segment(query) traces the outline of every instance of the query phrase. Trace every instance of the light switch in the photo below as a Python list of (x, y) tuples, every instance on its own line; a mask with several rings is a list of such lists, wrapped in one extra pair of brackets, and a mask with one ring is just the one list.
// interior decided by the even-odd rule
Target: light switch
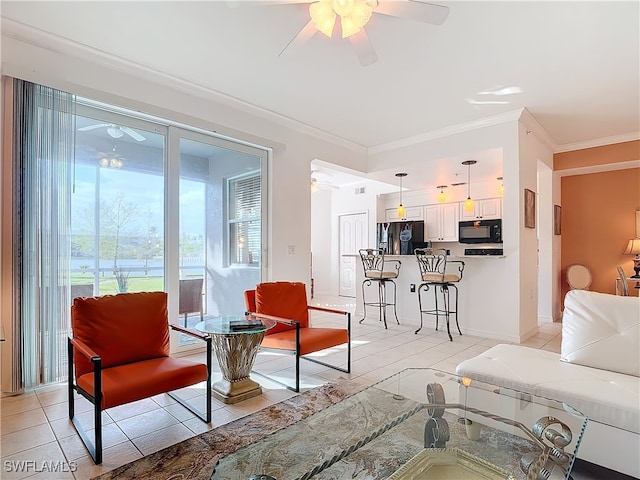
[(288, 254), (291, 255), (295, 254), (295, 246), (293, 245), (289, 245), (288, 248)]

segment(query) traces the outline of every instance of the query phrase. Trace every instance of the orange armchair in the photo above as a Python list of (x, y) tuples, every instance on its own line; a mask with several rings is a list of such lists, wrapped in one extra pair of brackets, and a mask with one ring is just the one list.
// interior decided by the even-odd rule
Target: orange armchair
[[(285, 385), (288, 389), (298, 392), (300, 388), (299, 371), (299, 360), (302, 358), (346, 373), (350, 373), (351, 353), (351, 317), (349, 312), (321, 307), (307, 305), (306, 289), (304, 284), (299, 282), (265, 282), (257, 285), (256, 290), (248, 290), (244, 292), (247, 312), (257, 316), (274, 320), (279, 323), (273, 328), (267, 331), (261, 345), (261, 349), (289, 353), (295, 355), (295, 387)], [(304, 355), (347, 343), (347, 350), (346, 369), (326, 363)], [(312, 327), (309, 320), (309, 314), (310, 310), (346, 316), (346, 328), (320, 328)]]
[[(211, 337), (172, 325), (173, 329), (201, 339), (207, 343), (207, 365), (169, 356), (169, 327), (167, 309), (167, 294), (163, 292), (136, 292), (90, 298), (76, 298), (71, 309), (71, 316), (73, 336), (68, 338), (68, 387), (69, 417), (96, 464), (102, 463), (102, 436), (101, 411), (113, 407), (153, 396), (162, 393), (167, 393), (208, 424), (211, 420)], [(93, 443), (75, 416), (74, 405), (74, 391), (83, 396), (93, 404), (95, 429)], [(206, 412), (202, 412), (171, 391), (203, 382), (207, 383), (206, 398)]]

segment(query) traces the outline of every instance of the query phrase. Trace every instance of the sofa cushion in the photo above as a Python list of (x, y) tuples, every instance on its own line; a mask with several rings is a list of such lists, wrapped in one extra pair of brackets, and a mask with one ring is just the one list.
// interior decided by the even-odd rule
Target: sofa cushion
[(562, 361), (640, 377), (640, 299), (636, 297), (627, 297), (580, 290), (573, 290), (568, 292), (565, 298), (565, 307), (563, 315), (561, 354)]
[(640, 434), (640, 378), (623, 374), (560, 361), (560, 355), (556, 353), (517, 345), (499, 344), (473, 358), (461, 362), (455, 370), (458, 375), (467, 376), (476, 380), (564, 402), (576, 409), (594, 421)]

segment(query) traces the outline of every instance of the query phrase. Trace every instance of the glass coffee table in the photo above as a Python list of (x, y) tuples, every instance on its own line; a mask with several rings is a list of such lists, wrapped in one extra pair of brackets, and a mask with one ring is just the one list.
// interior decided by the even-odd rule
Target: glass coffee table
[(249, 377), (255, 358), (266, 331), (275, 326), (276, 322), (270, 319), (258, 318), (248, 315), (239, 316), (210, 317), (195, 325), (195, 329), (212, 337), (212, 344), (223, 378), (212, 385), (212, 394), (221, 401), (228, 404), (232, 404), (261, 394), (262, 390), (260, 385)]
[(220, 459), (212, 479), (239, 480), (374, 479), (408, 480), (515, 479), (568, 479), (588, 419), (567, 404), (476, 381), (432, 369), (407, 369), (287, 427)]

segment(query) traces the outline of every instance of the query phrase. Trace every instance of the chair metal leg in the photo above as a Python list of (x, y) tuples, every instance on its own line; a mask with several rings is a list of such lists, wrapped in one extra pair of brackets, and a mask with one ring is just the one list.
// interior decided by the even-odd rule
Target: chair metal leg
[(393, 301), (394, 315), (396, 319), (397, 324), (400, 325), (397, 315), (396, 305), (397, 293), (397, 287), (396, 283), (392, 280), (388, 280), (389, 282), (393, 284), (394, 292)]
[(462, 335), (462, 333), (459, 326), (458, 317), (458, 289), (456, 285), (454, 284), (450, 284), (450, 288), (451, 287), (455, 289), (455, 312), (451, 313), (455, 313), (456, 325), (457, 328), (460, 335)]
[(361, 323), (365, 320), (366, 316), (366, 307), (367, 305), (365, 295), (365, 282), (369, 287), (371, 284), (371, 280), (367, 279), (365, 279), (362, 283), (361, 285), (363, 302), (363, 318), (358, 322)]
[[(398, 324), (399, 324), (396, 307), (396, 283), (389, 279), (371, 279), (367, 278), (362, 283), (363, 313), (363, 318), (358, 322), (361, 323), (366, 319), (366, 306), (378, 307), (379, 321), (383, 322), (386, 330), (388, 327), (386, 317), (386, 307), (389, 305), (393, 305), (394, 309), (394, 315)], [(365, 286), (371, 286), (374, 281), (378, 284), (378, 302), (367, 302), (365, 294)], [(386, 282), (390, 282), (394, 284), (393, 300), (393, 304), (387, 302)]]
[(439, 317), (438, 298), (437, 293), (437, 289), (434, 285), (434, 293), (435, 305), (435, 309), (436, 321), (435, 328), (436, 332), (438, 329)]
[(380, 321), (384, 322), (385, 329), (387, 329), (386, 314), (386, 287), (384, 281), (378, 281), (378, 297), (379, 315)]
[(447, 333), (449, 337), (450, 341), (453, 341), (452, 336), (450, 332), (450, 318), (449, 295), (449, 290), (447, 284), (442, 284), (441, 289), (443, 294), (444, 310), (446, 322), (447, 329)]
[(420, 327), (413, 333), (417, 334), (423, 327), (423, 311), (421, 299), (421, 291), (424, 287), (427, 292), (429, 289), (429, 285), (427, 284), (421, 284), (418, 288), (418, 296), (420, 315)]
[[(94, 370), (94, 387), (95, 397), (74, 384), (73, 369), (73, 347), (69, 338), (68, 340), (68, 388), (69, 418), (94, 462), (97, 466), (102, 463), (103, 458), (101, 406), (102, 402), (101, 369), (101, 358), (92, 359)], [(94, 438), (92, 442), (84, 428), (75, 416), (75, 409), (74, 394), (75, 390), (93, 404), (94, 408)]]

